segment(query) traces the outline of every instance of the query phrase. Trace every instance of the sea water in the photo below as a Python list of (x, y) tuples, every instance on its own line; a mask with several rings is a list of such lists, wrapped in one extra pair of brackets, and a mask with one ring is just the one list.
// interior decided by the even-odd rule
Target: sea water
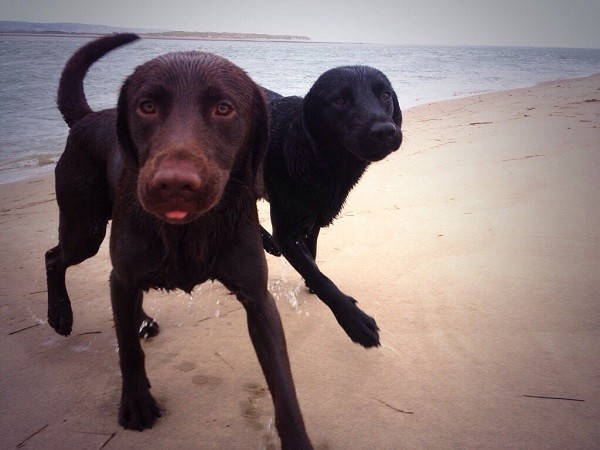
[[(85, 80), (85, 89), (89, 104), (95, 110), (114, 107), (121, 84), (136, 66), (162, 53), (184, 50), (209, 51), (225, 57), (244, 69), (258, 84), (286, 95), (305, 95), (318, 76), (328, 69), (343, 65), (370, 65), (383, 71), (391, 81), (403, 109), (421, 104), (491, 91), (530, 86), (538, 82), (562, 78), (570, 78), (600, 73), (600, 49), (410, 46), (338, 43), (254, 42), (145, 39), (118, 49), (103, 58), (93, 66)], [(68, 58), (90, 38), (78, 37), (22, 36), (0, 36), (0, 183), (30, 176), (41, 171), (50, 171), (63, 150), (68, 130), (55, 105), (56, 91), (61, 71)]]

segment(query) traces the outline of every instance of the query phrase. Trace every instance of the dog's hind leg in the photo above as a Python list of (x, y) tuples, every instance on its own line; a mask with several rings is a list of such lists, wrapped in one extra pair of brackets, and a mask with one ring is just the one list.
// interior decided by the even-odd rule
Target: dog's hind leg
[(278, 247), (270, 233), (265, 229), (261, 225), (261, 231), (263, 246), (264, 250), (268, 253), (278, 257), (281, 256), (281, 252), (280, 252)]
[(45, 258), (48, 292), (48, 321), (51, 327), (58, 333), (65, 336), (69, 335), (72, 329), (73, 319), (71, 304), (66, 287), (65, 277), (67, 268), (80, 263), (96, 254), (105, 236), (108, 217), (107, 213), (99, 211), (86, 217), (74, 217), (72, 212), (81, 213), (92, 206), (86, 199), (85, 204), (76, 202), (70, 205), (69, 212), (60, 211), (59, 224), (59, 244), (46, 252)]
[[(73, 321), (72, 307), (66, 287), (66, 271), (69, 267), (80, 263), (96, 254), (105, 237), (107, 223), (110, 217), (110, 205), (106, 203), (101, 207), (103, 199), (97, 198), (98, 202), (91, 202), (87, 199), (78, 201), (70, 197), (66, 213), (61, 211), (59, 221), (59, 244), (46, 252), (45, 256), (48, 292), (48, 323), (59, 334), (67, 336), (71, 333)], [(159, 334), (159, 324), (142, 310), (136, 327), (140, 338), (146, 338), (153, 337)], [(95, 211), (85, 217), (79, 216), (86, 212)]]
[(73, 316), (69, 297), (66, 288), (65, 276), (67, 267), (65, 264), (60, 244), (46, 252), (45, 259), (47, 281), (48, 301), (48, 322), (53, 329), (58, 333), (62, 335), (67, 336), (71, 333), (73, 320)]
[(111, 214), (112, 205), (108, 195), (106, 183), (91, 176), (89, 172), (82, 174), (80, 162), (63, 155), (56, 168), (56, 196), (59, 209), (58, 245), (46, 252), (45, 258), (48, 292), (48, 323), (59, 334), (68, 336), (72, 330), (73, 316), (70, 299), (67, 292), (65, 279), (66, 271), (69, 267), (80, 263), (96, 254), (106, 234), (106, 227)]
[(140, 315), (139, 327), (138, 332), (139, 337), (145, 339), (157, 336), (159, 334), (160, 330), (159, 324), (153, 318), (146, 314), (142, 308)]

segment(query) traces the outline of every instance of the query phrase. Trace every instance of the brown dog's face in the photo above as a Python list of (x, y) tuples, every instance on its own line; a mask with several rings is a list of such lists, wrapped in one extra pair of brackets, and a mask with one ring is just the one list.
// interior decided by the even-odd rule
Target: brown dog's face
[(246, 183), (253, 190), (257, 171), (266, 146), (267, 132), (267, 116), (265, 102), (259, 89), (241, 69), (224, 59), (212, 54), (197, 52), (181, 52), (164, 55), (140, 66), (126, 81), (121, 91), (118, 110), (118, 133), (124, 156), (128, 165), (138, 172), (137, 196), (144, 209), (165, 221), (174, 224), (187, 223), (200, 217), (218, 204), (230, 179), (235, 176), (236, 182)]

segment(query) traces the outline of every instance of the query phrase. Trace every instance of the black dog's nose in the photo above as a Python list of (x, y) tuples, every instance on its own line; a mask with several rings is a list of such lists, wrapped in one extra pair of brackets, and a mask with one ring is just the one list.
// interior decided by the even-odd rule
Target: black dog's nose
[(178, 195), (189, 195), (199, 190), (203, 182), (197, 172), (188, 167), (174, 166), (166, 166), (158, 169), (153, 178), (151, 184), (151, 188), (156, 191), (165, 196)]
[(389, 122), (378, 122), (372, 126), (370, 132), (371, 136), (377, 139), (382, 141), (390, 139), (394, 137), (397, 133), (397, 128), (393, 123)]

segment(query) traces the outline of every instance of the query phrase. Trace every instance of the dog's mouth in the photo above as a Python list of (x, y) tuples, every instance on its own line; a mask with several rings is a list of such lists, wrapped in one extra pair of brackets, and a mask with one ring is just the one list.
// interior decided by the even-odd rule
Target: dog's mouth
[(220, 196), (216, 193), (209, 193), (196, 199), (158, 198), (148, 195), (140, 196), (140, 201), (145, 210), (154, 215), (163, 221), (172, 224), (184, 224), (189, 223), (201, 217), (211, 210), (218, 202)]
[(220, 181), (227, 176), (218, 172), (212, 171), (194, 164), (176, 161), (160, 164), (158, 168), (145, 170), (141, 169), (137, 190), (138, 198), (143, 208), (160, 219), (171, 224), (183, 224), (191, 222), (201, 217), (217, 205), (222, 195), (225, 183)]
[(175, 222), (184, 221), (189, 214), (188, 211), (182, 210), (173, 210), (171, 211), (167, 211), (164, 215), (165, 219), (168, 221), (173, 221)]
[(375, 123), (366, 131), (362, 131), (356, 138), (354, 145), (348, 145), (347, 148), (357, 157), (367, 162), (374, 162), (382, 160), (390, 154), (398, 150), (402, 142), (402, 133), (400, 127), (390, 122)]
[(383, 159), (392, 153), (398, 150), (402, 142), (402, 134), (398, 132), (398, 134), (384, 141), (379, 140), (367, 139), (366, 140), (355, 153), (356, 156), (368, 162), (376, 162)]
[(360, 157), (366, 161), (371, 162), (376, 162), (382, 160), (390, 154), (397, 150), (399, 147), (387, 148), (373, 148), (371, 147), (361, 153)]
[(162, 220), (170, 224), (183, 224), (188, 223), (194, 220), (199, 216), (190, 212), (191, 211), (180, 209), (173, 210), (169, 210), (158, 214), (154, 213), (156, 215)]

